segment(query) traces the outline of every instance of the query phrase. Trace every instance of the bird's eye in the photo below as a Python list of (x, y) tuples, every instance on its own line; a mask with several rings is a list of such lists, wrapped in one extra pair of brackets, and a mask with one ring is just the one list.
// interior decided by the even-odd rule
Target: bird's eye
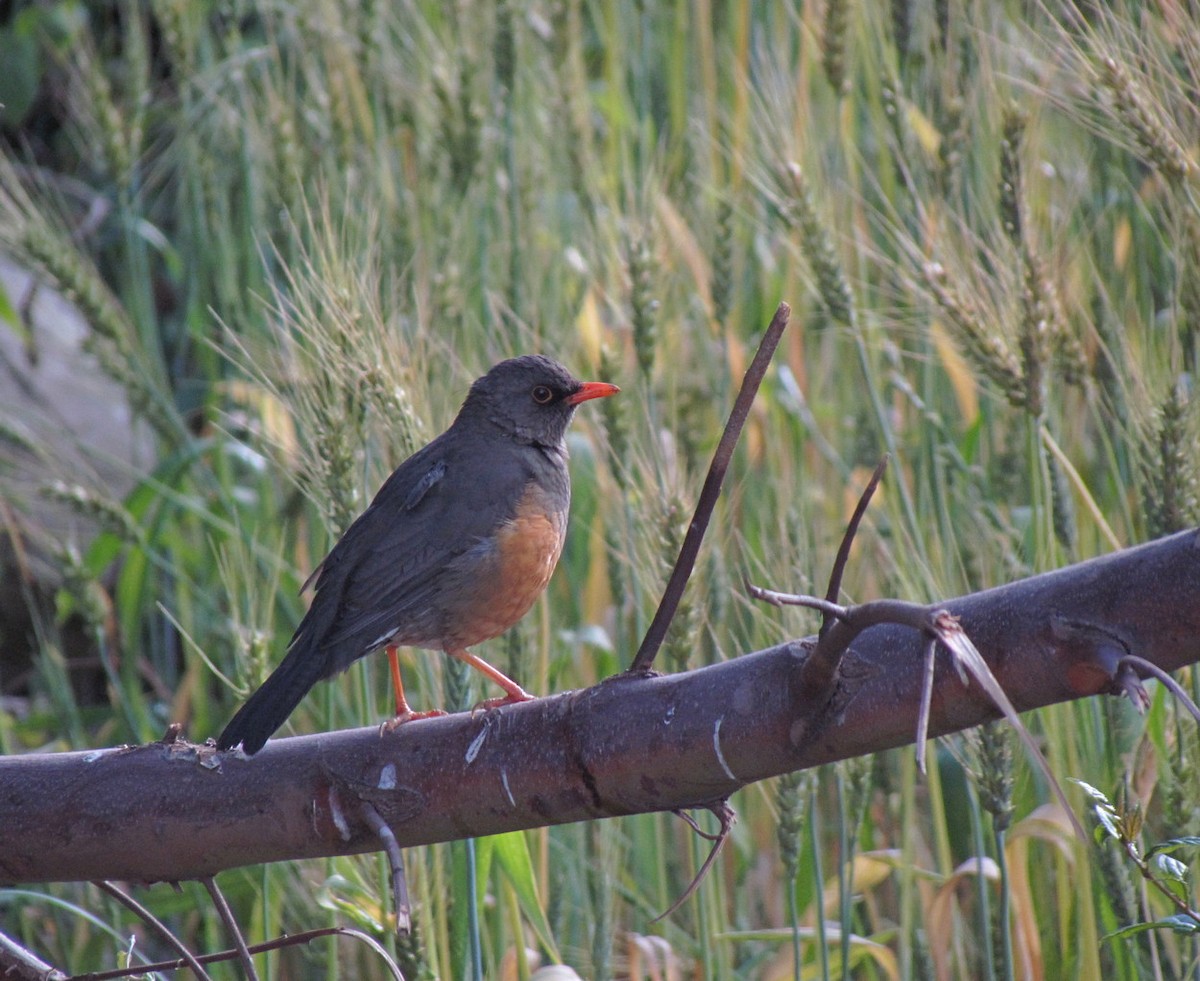
[(549, 403), (553, 400), (554, 395), (552, 391), (548, 386), (542, 385), (534, 387), (531, 394), (534, 401), (540, 405), (545, 405)]

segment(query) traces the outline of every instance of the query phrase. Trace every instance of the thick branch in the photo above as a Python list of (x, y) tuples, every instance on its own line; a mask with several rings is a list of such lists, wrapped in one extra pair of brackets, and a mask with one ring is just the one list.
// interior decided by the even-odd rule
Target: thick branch
[[(863, 632), (845, 653), (830, 689), (806, 694), (799, 678), (811, 641), (795, 641), (706, 668), (665, 677), (617, 677), (597, 686), (475, 715), (458, 715), (412, 723), (382, 737), (372, 728), (275, 740), (251, 760), (178, 741), (133, 748), (0, 759), (0, 883), (96, 879), (146, 880), (198, 878), (238, 865), (378, 850), (380, 835), (363, 819), (361, 801), (370, 802), (403, 846), (618, 815), (710, 804), (753, 780), (912, 742), (920, 699), (924, 635), (909, 628), (883, 624)], [(1116, 677), (1131, 653), (1169, 671), (1200, 659), (1200, 535), (1189, 532), (947, 603), (1019, 710), (1121, 689)], [(965, 687), (940, 651), (929, 726), (933, 736), (971, 726), (997, 715), (989, 700), (974, 687)]]

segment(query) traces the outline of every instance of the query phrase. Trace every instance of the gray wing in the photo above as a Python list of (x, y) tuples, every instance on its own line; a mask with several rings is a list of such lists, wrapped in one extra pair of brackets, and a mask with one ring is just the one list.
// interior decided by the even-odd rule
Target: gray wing
[(437, 643), (443, 620), (441, 611), (451, 597), (462, 601), (461, 591), (469, 588), (472, 568), (488, 559), (497, 527), (508, 518), (534, 470), (521, 454), (480, 452), (481, 447), (459, 446), (457, 453), (445, 447), (445, 434), (407, 460), (384, 484), (369, 507), (350, 527), (318, 569), (314, 601), (297, 630), (290, 647), (310, 647), (324, 663), (324, 676), (332, 675), (389, 640), (420, 646)]

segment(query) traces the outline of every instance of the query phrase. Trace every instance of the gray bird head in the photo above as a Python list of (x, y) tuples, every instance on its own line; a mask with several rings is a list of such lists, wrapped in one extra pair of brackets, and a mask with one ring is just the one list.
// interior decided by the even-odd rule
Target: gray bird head
[(615, 385), (599, 382), (580, 382), (558, 361), (542, 355), (525, 355), (500, 362), (473, 383), (456, 421), (482, 418), (492, 423), (505, 434), (521, 442), (548, 447), (558, 447), (563, 441), (565, 432), (577, 406), (584, 401), (614, 394), (620, 390)]

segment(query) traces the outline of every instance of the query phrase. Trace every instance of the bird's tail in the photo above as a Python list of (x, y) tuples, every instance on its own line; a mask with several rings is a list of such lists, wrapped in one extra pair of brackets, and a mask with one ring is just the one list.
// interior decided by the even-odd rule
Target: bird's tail
[(315, 683), (325, 675), (325, 660), (306, 643), (294, 643), (277, 668), (249, 698), (229, 722), (217, 739), (217, 749), (226, 750), (241, 744), (246, 755), (252, 755), (260, 750), (268, 739), (283, 723)]

